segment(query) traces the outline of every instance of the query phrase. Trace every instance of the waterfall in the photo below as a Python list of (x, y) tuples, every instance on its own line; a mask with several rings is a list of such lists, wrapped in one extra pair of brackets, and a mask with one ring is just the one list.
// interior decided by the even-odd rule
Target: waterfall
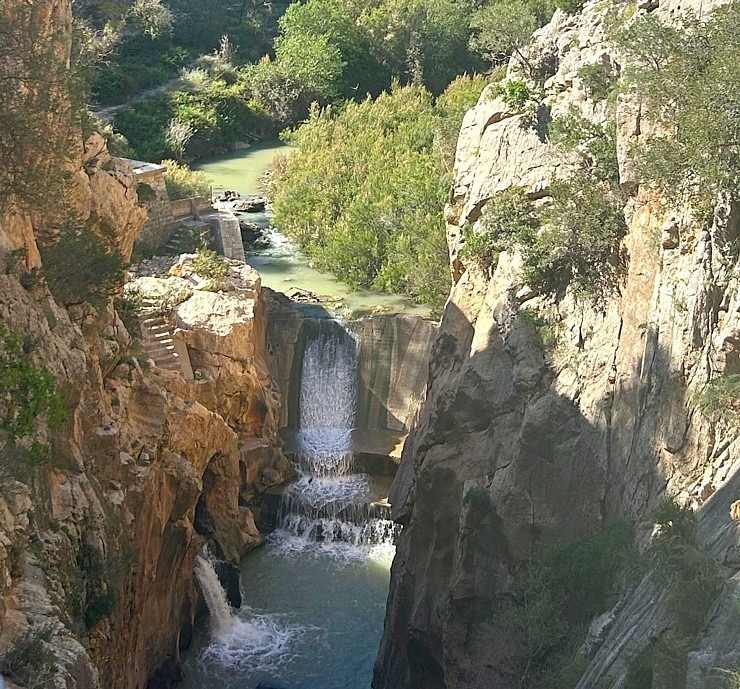
[(210, 614), (212, 630), (215, 635), (221, 634), (229, 629), (233, 621), (233, 613), (226, 597), (226, 593), (221, 584), (210, 560), (205, 556), (198, 554), (196, 558), (194, 571)]
[[(282, 531), (300, 539), (303, 545), (314, 543), (348, 543), (354, 545), (393, 543), (397, 534), (397, 526), (384, 518), (382, 508), (375, 504), (373, 484), (367, 475), (354, 473), (351, 435), (356, 415), (358, 366), (357, 343), (354, 337), (335, 320), (324, 320), (307, 323), (307, 339), (303, 357), (299, 411), (300, 427), (296, 437), (296, 453), (293, 460), (300, 474), (299, 480), (286, 490), (282, 501), (279, 525)], [(294, 541), (288, 547), (301, 546)]]

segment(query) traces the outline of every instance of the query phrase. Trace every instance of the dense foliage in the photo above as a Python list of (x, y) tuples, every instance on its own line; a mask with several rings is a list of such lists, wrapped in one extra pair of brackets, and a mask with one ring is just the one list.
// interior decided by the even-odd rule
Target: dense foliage
[(180, 164), (172, 160), (165, 160), (161, 162), (166, 168), (165, 183), (170, 200), (174, 200), (201, 197), (210, 198), (211, 180), (203, 171), (191, 170), (188, 166)]
[(123, 285), (124, 277), (124, 264), (121, 254), (109, 245), (89, 228), (72, 223), (64, 228), (55, 244), (42, 249), (43, 266), (42, 273), (56, 301), (65, 307), (87, 303), (96, 308), (104, 308)]
[(524, 263), (524, 279), (533, 289), (561, 296), (569, 288), (578, 296), (597, 303), (615, 291), (625, 266), (620, 244), (627, 228), (622, 208), (624, 200), (619, 189), (614, 132), (594, 124), (572, 113), (550, 123), (550, 138), (570, 159), (578, 162), (580, 171), (567, 180), (555, 182), (551, 187), (549, 200), (535, 207), (522, 190), (514, 188), (495, 194), (486, 204), (477, 225), (464, 227), (465, 244), (462, 255), (463, 259), (473, 260), (488, 270), (494, 265), (500, 252), (515, 246), (522, 252)]
[(648, 689), (658, 683), (664, 686), (679, 686), (685, 681), (687, 654), (696, 649), (709, 612), (723, 585), (719, 566), (701, 543), (697, 533), (697, 518), (691, 507), (683, 507), (667, 499), (655, 514), (656, 533), (651, 550), (659, 585), (664, 594), (665, 609), (669, 617), (670, 627), (661, 637), (648, 645), (632, 660), (625, 683), (626, 689)]
[(666, 135), (652, 138), (641, 151), (640, 172), (645, 180), (656, 187), (669, 199), (689, 199), (699, 208), (709, 210), (718, 194), (725, 194), (736, 200), (740, 197), (740, 126), (737, 95), (740, 88), (740, 32), (736, 29), (740, 23), (740, 3), (733, 2), (715, 10), (707, 21), (687, 17), (682, 26), (669, 27), (653, 14), (645, 15), (620, 33), (619, 40), (638, 65), (627, 74), (628, 82), (648, 98), (650, 116), (664, 128)]
[(628, 565), (632, 552), (632, 526), (626, 521), (614, 521), (588, 537), (558, 544), (515, 568), (512, 574), (512, 588), (501, 600), (495, 615), (504, 634), (522, 649), (522, 654), (512, 668), (518, 686), (533, 689), (569, 689), (576, 684), (583, 670), (584, 657), (578, 654), (585, 627), (591, 619), (609, 609), (623, 588), (629, 569)]
[(504, 62), (513, 54), (517, 55), (519, 63), (531, 71), (528, 59), (523, 51), (534, 31), (548, 22), (554, 9), (554, 3), (549, 0), (494, 0), (480, 5), (471, 16), (470, 25), (470, 49), (493, 65)]
[[(18, 336), (10, 332), (5, 324), (0, 321), (0, 429), (3, 433), (5, 442), (12, 443), (31, 434), (38, 428), (39, 422), (45, 419), (51, 428), (57, 428), (65, 421), (64, 397), (59, 389), (54, 375), (46, 369), (32, 364), (24, 347), (24, 343)], [(32, 343), (28, 342), (26, 349), (30, 349)]]
[(349, 103), (338, 111), (314, 109), (308, 122), (289, 137), (299, 150), (286, 161), (273, 189), (277, 225), (298, 240), (319, 269), (331, 271), (352, 286), (404, 293), (416, 300), (438, 306), (445, 300), (449, 287), (449, 270), (442, 211), (448, 191), (456, 136), (464, 112), (474, 103), (485, 83), (482, 79), (460, 78), (437, 100), (422, 86), (395, 86), (391, 92), (361, 103)]
[(710, 381), (697, 397), (696, 402), (699, 409), (709, 418), (716, 419), (723, 417), (730, 419), (740, 415), (740, 374), (729, 374), (720, 376)]
[[(179, 68), (182, 77), (175, 87), (115, 114), (115, 127), (126, 136), (136, 157), (155, 160), (165, 157), (192, 159), (225, 149), (238, 140), (269, 135), (275, 129), (300, 123), (307, 117), (312, 103), (322, 106), (346, 100), (362, 101), (369, 93), (374, 98), (394, 83), (423, 85), (434, 94), (440, 94), (457, 75), (473, 72), (489, 62), (492, 66), (521, 49), (534, 28), (545, 23), (553, 11), (547, 0), (531, 0), (525, 4), (508, 0), (349, 0), (313, 0), (292, 3), (277, 23), (275, 40), (262, 45), (263, 58), (256, 60), (254, 51), (245, 54), (234, 31), (224, 29), (224, 38), (218, 41), (211, 32), (202, 42), (185, 40), (179, 35), (191, 21), (192, 8), (183, 0), (180, 12), (173, 3), (173, 33), (160, 35), (155, 41), (143, 33), (132, 32), (109, 59), (99, 67), (95, 88), (100, 101), (115, 101), (174, 76)], [(174, 145), (167, 128), (175, 121), (192, 134), (181, 147)], [(257, 8), (245, 9), (245, 2), (239, 15), (242, 29), (247, 21), (257, 33)], [(517, 93), (506, 92), (507, 97), (521, 98), (521, 82)], [(475, 34), (469, 46), (471, 21)]]
[[(216, 76), (204, 71), (202, 75), (195, 74), (195, 78), (200, 77), (200, 82), (185, 90), (174, 90), (121, 110), (115, 115), (115, 127), (125, 135), (135, 155), (139, 158), (158, 161), (169, 157), (181, 159), (185, 153), (188, 158), (196, 158), (226, 149), (246, 135), (261, 137), (272, 134), (275, 130), (267, 113), (259, 104), (250, 100), (250, 90), (243, 81), (228, 83), (233, 80)], [(173, 123), (190, 132), (184, 140), (178, 141), (172, 134)]]

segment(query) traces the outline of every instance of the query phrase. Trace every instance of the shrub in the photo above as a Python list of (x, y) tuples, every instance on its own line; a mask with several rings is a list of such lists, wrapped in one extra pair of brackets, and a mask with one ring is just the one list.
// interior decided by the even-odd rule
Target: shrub
[(156, 191), (148, 184), (143, 182), (139, 182), (136, 186), (136, 191), (138, 199), (141, 204), (145, 204), (150, 201), (153, 201), (156, 197)]
[(531, 328), (536, 334), (542, 347), (547, 350), (552, 349), (556, 346), (559, 338), (558, 330), (551, 320), (529, 309), (519, 311), (519, 315)]
[(709, 382), (695, 399), (696, 405), (703, 414), (714, 420), (724, 417), (733, 418), (740, 415), (740, 374), (731, 374), (716, 378)]
[(121, 255), (91, 229), (68, 224), (62, 231), (56, 243), (41, 250), (43, 262), (42, 273), (56, 301), (66, 307), (88, 303), (98, 309), (105, 307), (113, 296), (121, 289), (124, 279), (124, 264)]
[(273, 189), (276, 226), (296, 238), (318, 269), (330, 271), (353, 287), (365, 287), (406, 294), (415, 301), (441, 306), (449, 291), (449, 265), (442, 208), (448, 196), (452, 165), (449, 132), (459, 127), (465, 110), (476, 102), (484, 80), (462, 79), (455, 81), (435, 103), (430, 93), (420, 86), (394, 87), (391, 92), (361, 103), (349, 102), (339, 110), (313, 108), (308, 122), (288, 137), (299, 148), (276, 174)]
[(534, 240), (535, 232), (539, 224), (539, 219), (531, 203), (521, 188), (511, 187), (490, 198), (483, 209), (483, 213), (475, 229), (468, 224), (464, 229), (464, 244), (461, 254), (462, 259), (473, 259), (485, 269), (489, 269), (497, 262), (500, 252), (510, 249), (517, 245), (525, 245)]
[(571, 180), (553, 184), (551, 191), (552, 201), (542, 212), (543, 225), (534, 242), (524, 248), (524, 273), (527, 284), (546, 293), (563, 294), (567, 287), (572, 287), (577, 295), (598, 303), (615, 292), (626, 264), (620, 244), (627, 230), (620, 199), (587, 179), (580, 176)]
[(494, 64), (502, 63), (514, 52), (519, 54), (529, 41), (538, 24), (537, 18), (531, 10), (527, 3), (516, 0), (495, 0), (494, 2), (482, 6), (473, 13), (470, 24), (471, 31), (470, 48), (486, 60)]
[(582, 672), (584, 663), (577, 653), (584, 627), (592, 617), (605, 611), (617, 598), (632, 541), (632, 526), (624, 521), (615, 521), (588, 537), (560, 544), (513, 569), (511, 592), (500, 601), (497, 616), (499, 626), (509, 638), (522, 646), (524, 653), (518, 658), (513, 670), (519, 686), (534, 689), (546, 687), (572, 687)]
[(481, 511), (490, 509), (491, 505), (491, 496), (489, 491), (485, 488), (481, 486), (473, 485), (466, 492), (463, 499), (464, 505), (468, 506), (472, 509)]
[(566, 152), (575, 154), (581, 166), (588, 175), (598, 180), (616, 185), (619, 181), (619, 169), (616, 151), (616, 139), (615, 124), (610, 124), (606, 129), (582, 117), (576, 110), (571, 110), (567, 115), (556, 118), (551, 122), (548, 128), (548, 134), (551, 142)]
[(217, 280), (226, 276), (228, 272), (229, 264), (228, 260), (214, 251), (209, 249), (199, 249), (193, 261), (193, 269), (201, 277), (213, 280)]
[(59, 391), (56, 379), (47, 369), (35, 366), (29, 362), (20, 338), (9, 331), (6, 325), (0, 322), (0, 402), (2, 406), (0, 413), (0, 428), (6, 435), (6, 440), (12, 444), (17, 440), (33, 433), (38, 427), (39, 421), (44, 418), (52, 429), (60, 428), (66, 418), (66, 410), (64, 404), (64, 395)]
[(29, 689), (42, 689), (49, 686), (58, 673), (58, 663), (49, 643), (56, 633), (52, 624), (29, 627), (24, 633), (14, 639), (5, 656), (3, 663), (3, 672), (13, 680), (20, 683)]
[(528, 102), (534, 99), (534, 94), (523, 80), (508, 79), (495, 85), (491, 91), (491, 96), (502, 98), (506, 105), (514, 111), (519, 111), (524, 109)]
[(574, 14), (578, 12), (582, 9), (585, 0), (553, 0), (555, 6), (560, 9), (569, 14)]
[(657, 571), (668, 592), (667, 610), (671, 616), (675, 635), (680, 638), (694, 638), (700, 632), (712, 603), (721, 591), (722, 582), (717, 566), (698, 541), (696, 530), (696, 518), (691, 508), (683, 508), (671, 501), (666, 501), (657, 513), (655, 519), (658, 530), (653, 546)]
[(126, 329), (132, 337), (140, 337), (140, 329), (138, 316), (143, 306), (143, 296), (140, 290), (129, 285), (124, 290), (121, 296), (115, 302), (115, 309)]
[(609, 66), (602, 62), (598, 62), (582, 66), (577, 72), (577, 76), (581, 80), (586, 91), (595, 101), (605, 100), (609, 97), (614, 87), (616, 81), (610, 70)]
[(166, 168), (165, 182), (170, 200), (175, 200), (196, 197), (210, 197), (210, 192), (212, 181), (204, 172), (191, 170), (186, 164), (180, 164), (173, 160), (165, 160), (161, 162)]

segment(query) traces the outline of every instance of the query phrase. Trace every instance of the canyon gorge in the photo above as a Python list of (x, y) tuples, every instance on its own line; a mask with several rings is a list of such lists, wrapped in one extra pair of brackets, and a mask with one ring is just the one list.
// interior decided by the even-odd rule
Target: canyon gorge
[[(173, 257), (161, 275), (128, 275), (125, 293), (143, 298), (145, 314), (125, 320), (110, 297), (96, 304), (60, 299), (39, 275), (70, 218), (106, 242), (128, 264), (148, 216), (131, 163), (112, 154), (102, 134), (84, 131), (68, 107), (69, 84), (53, 82), (54, 108), (35, 114), (48, 137), (20, 141), (18, 165), (60, 165), (64, 199), (28, 204), (14, 180), (0, 206), (0, 382), (17, 380), (5, 371), (47, 372), (61, 392), (62, 418), (55, 422), (49, 408), (38, 407), (26, 433), (10, 435), (22, 413), (12, 405), (34, 395), (22, 386), (0, 395), (0, 639), (6, 686), (72, 689), (154, 689), (202, 686), (214, 676), (193, 662), (209, 649), (208, 612), (214, 624), (274, 624), (242, 604), (244, 589), (264, 587), (260, 605), (274, 605), (281, 595), (268, 587), (274, 571), (301, 597), (302, 581), (325, 579), (350, 611), (363, 587), (383, 598), (387, 577), (308, 560), (291, 568), (273, 552), (333, 544), (395, 546), (382, 638), (368, 651), (373, 689), (716, 689), (735, 686), (740, 672), (740, 409), (733, 395), (720, 411), (708, 409), (705, 392), (740, 376), (740, 205), (721, 193), (704, 216), (641, 182), (636, 147), (664, 132), (649, 116), (643, 93), (624, 87), (609, 100), (592, 98), (582, 70), (594, 64), (614, 81), (629, 68), (630, 57), (611, 38), (615, 16), (655, 16), (669, 25), (688, 11), (704, 20), (724, 4), (713, 0), (642, 0), (628, 8), (591, 0), (576, 12), (557, 11), (507, 62), (508, 76), (539, 75), (525, 106), (507, 100), (492, 80), (461, 124), (445, 217), (452, 286), (438, 322), (418, 315), (388, 313), (342, 318), (320, 303), (302, 304), (263, 284), (259, 272), (240, 260), (227, 260), (220, 278), (199, 276), (193, 254)], [(548, 124), (573, 114), (614, 134), (619, 189), (625, 198), (619, 286), (595, 304), (570, 288), (554, 294), (528, 286), (524, 253), (511, 242), (484, 266), (464, 247), (484, 225), (497, 194), (519, 187), (531, 203), (542, 204), (583, 162), (548, 139)], [(566, 544), (592, 543), (616, 524), (625, 525), (605, 599), (570, 618), (569, 596), (586, 600), (588, 591), (565, 591), (556, 602), (545, 600)], [(52, 61), (64, 71), (72, 61), (73, 18), (70, 0), (33, 2), (34, 33), (28, 53), (1, 57), (23, 74), (48, 43)], [(682, 557), (706, 596), (683, 603), (697, 611), (689, 626), (677, 610), (676, 583)], [(9, 666), (6, 660), (22, 639), (44, 660), (34, 678)], [(341, 665), (375, 632), (362, 628), (342, 646)], [(17, 0), (0, 0), (3, 28), (25, 12)], [(685, 523), (684, 540), (664, 557), (665, 534)], [(249, 682), (271, 681), (268, 667), (249, 668)], [(57, 138), (70, 147), (59, 161), (52, 155)], [(579, 582), (599, 577), (580, 562)], [(571, 627), (552, 629), (560, 610)], [(281, 609), (272, 632), (290, 615)]]

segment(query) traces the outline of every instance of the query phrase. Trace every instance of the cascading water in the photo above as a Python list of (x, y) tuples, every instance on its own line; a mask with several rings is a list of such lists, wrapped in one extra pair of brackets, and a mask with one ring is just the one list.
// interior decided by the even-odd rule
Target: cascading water
[(351, 546), (392, 545), (397, 534), (397, 526), (382, 517), (381, 508), (373, 504), (374, 485), (367, 475), (354, 473), (351, 435), (356, 413), (357, 391), (357, 343), (352, 335), (334, 320), (312, 322), (303, 356), (300, 401), (300, 428), (297, 434), (294, 461), (301, 475), (299, 480), (286, 490), (282, 501), (279, 527), (274, 536), (285, 548), (299, 550), (322, 544), (347, 544)]
[(197, 555), (194, 568), (195, 574), (209, 611), (211, 626), (215, 634), (223, 633), (229, 629), (233, 622), (232, 610), (227, 600), (226, 595), (213, 566), (207, 556)]
[(301, 476), (284, 494), (278, 528), (268, 537), (266, 546), (247, 556), (242, 563), (242, 598), (248, 605), (235, 612), (229, 608), (209, 559), (199, 558), (196, 572), (213, 620), (208, 635), (201, 632), (186, 663), (183, 689), (252, 689), (260, 685), (290, 689), (368, 689), (382, 627), (396, 526), (383, 518), (382, 509), (372, 504), (375, 490), (371, 477), (354, 473), (351, 439), (357, 395), (357, 344), (353, 336), (335, 321), (309, 322), (303, 358), (300, 403), (300, 423), (293, 460)]

